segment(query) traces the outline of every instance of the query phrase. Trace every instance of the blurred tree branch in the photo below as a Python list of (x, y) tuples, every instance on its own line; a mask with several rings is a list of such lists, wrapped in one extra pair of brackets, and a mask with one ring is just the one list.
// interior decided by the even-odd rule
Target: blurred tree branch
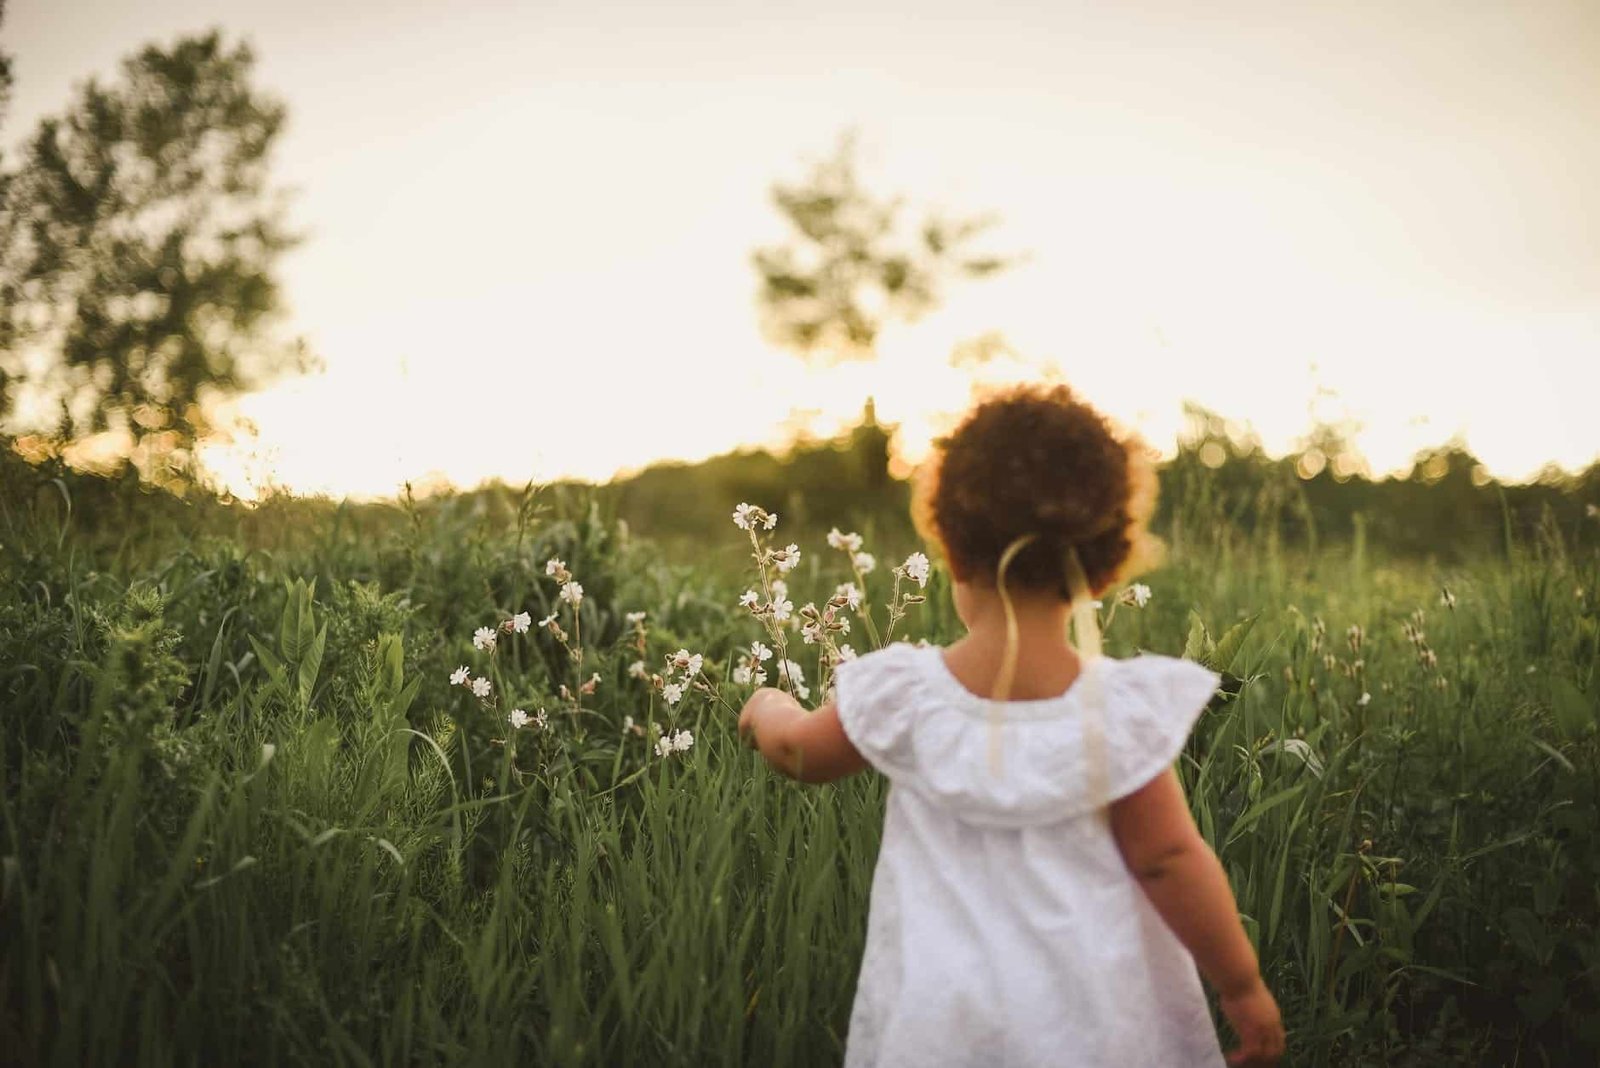
[(251, 86), (254, 57), (245, 44), (229, 47), (214, 33), (179, 40), (169, 48), (149, 46), (124, 61), (114, 83), (85, 82), (63, 115), (42, 119), (14, 167), (0, 175), (0, 420), (63, 444), (115, 430), (143, 472), (160, 480), (183, 479), (192, 466), (193, 444), (210, 429), (209, 414), (216, 401), (308, 364), (304, 346), (277, 342), (270, 329), (280, 316), (280, 291), (272, 270), (279, 255), (297, 241), (283, 223), (281, 198), (267, 181), (270, 152), (285, 122), (285, 107)]
[(772, 201), (794, 232), (786, 243), (757, 249), (751, 258), (760, 280), (758, 302), (763, 328), (770, 339), (814, 362), (828, 364), (872, 358), (882, 325), (893, 319), (912, 321), (939, 305), (950, 281), (992, 275), (1016, 263), (1016, 258), (972, 253), (968, 248), (997, 221), (993, 215), (951, 220), (931, 213), (915, 228), (902, 226), (903, 198), (878, 198), (860, 186), (856, 168), (856, 137), (842, 134), (832, 156), (813, 165), (809, 174), (798, 183), (775, 183)]

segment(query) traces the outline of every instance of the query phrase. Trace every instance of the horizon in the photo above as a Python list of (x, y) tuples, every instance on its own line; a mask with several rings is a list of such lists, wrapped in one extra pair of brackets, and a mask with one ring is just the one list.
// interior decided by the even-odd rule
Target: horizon
[[(17, 77), (3, 140), (14, 145), (88, 76), (105, 77), (134, 48), (214, 26), (256, 47), (255, 84), (290, 106), (272, 173), (297, 191), (288, 220), (310, 238), (280, 264), (291, 333), (306, 337), (327, 370), (240, 399), (236, 409), (261, 429), (255, 447), (207, 455), (233, 491), (247, 497), (253, 477), (308, 494), (380, 498), (439, 475), (458, 487), (580, 477), (593, 481), (846, 428), (872, 395), (882, 420), (902, 427), (901, 463), (913, 463), (966, 403), (975, 376), (948, 361), (956, 344), (998, 330), (1020, 355), (981, 369), (992, 382), (1056, 375), (1170, 456), (1189, 400), (1255, 429), (1269, 455), (1286, 455), (1318, 424), (1346, 424), (1377, 476), (1406, 469), (1417, 452), (1459, 440), (1501, 481), (1533, 481), (1550, 463), (1575, 473), (1600, 459), (1600, 428), (1585, 412), (1600, 383), (1600, 212), (1589, 193), (1600, 179), (1600, 144), (1584, 133), (1600, 102), (1600, 11), (1576, 2), (1489, 11), (1417, 8), (1292, 12), (1241, 2), (1203, 19), (1175, 4), (1014, 6), (976, 18), (960, 6), (822, 5), (806, 19), (775, 5), (475, 4), (445, 14), (422, 5), (153, 1), (136, 9), (92, 0), (80, 5), (9, 4), (0, 35)], [(848, 127), (861, 131), (864, 185), (961, 215), (997, 212), (1002, 222), (986, 244), (1031, 258), (997, 278), (963, 284), (919, 324), (886, 326), (876, 362), (815, 371), (761, 339), (748, 253), (784, 233), (766, 197), (772, 182), (795, 178)]]

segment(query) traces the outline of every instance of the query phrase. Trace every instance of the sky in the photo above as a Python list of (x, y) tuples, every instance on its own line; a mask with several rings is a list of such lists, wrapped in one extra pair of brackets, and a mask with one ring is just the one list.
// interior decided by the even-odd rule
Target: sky
[[(217, 26), (256, 47), (259, 81), (291, 110), (273, 170), (294, 192), (289, 218), (307, 240), (280, 264), (293, 333), (305, 337), (325, 369), (241, 400), (258, 438), (207, 455), (220, 477), (247, 495), (268, 480), (297, 491), (384, 496), (406, 481), (605, 477), (662, 459), (698, 459), (745, 444), (776, 445), (800, 428), (823, 434), (856, 419), (870, 395), (912, 463), (969, 400), (973, 375), (948, 363), (956, 342), (998, 330), (1020, 356), (985, 369), (990, 379), (1057, 375), (1162, 450), (1172, 447), (1187, 399), (1251, 424), (1272, 452), (1291, 449), (1315, 419), (1351, 421), (1375, 471), (1404, 470), (1417, 449), (1460, 436), (1498, 476), (1523, 479), (1551, 460), (1578, 469), (1600, 453), (1600, 198), (1600, 4), (1577, 2), (1372, 4), (973, 2), (425, 2), (421, 0), (9, 0), (0, 46), (15, 56), (16, 92), (4, 137), (9, 143), (140, 44)], [(1028, 258), (1003, 276), (957, 287), (935, 315), (884, 329), (876, 362), (816, 372), (761, 338), (750, 250), (785, 236), (768, 194), (774, 180), (798, 178), (848, 128), (859, 132), (864, 183), (924, 207), (1002, 217), (986, 244)]]

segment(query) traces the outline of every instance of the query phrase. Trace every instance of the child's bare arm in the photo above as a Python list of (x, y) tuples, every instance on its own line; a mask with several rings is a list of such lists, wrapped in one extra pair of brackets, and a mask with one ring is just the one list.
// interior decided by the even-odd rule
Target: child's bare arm
[(828, 782), (864, 770), (868, 765), (846, 735), (840, 722), (836, 705), (832, 701), (813, 712), (807, 712), (787, 692), (764, 687), (753, 694), (742, 710), (739, 722), (740, 735), (755, 745), (770, 765), (789, 777), (808, 783)]
[(1284, 1050), (1284, 1035), (1277, 1005), (1261, 979), (1257, 958), (1240, 922), (1235, 901), (1219, 860), (1195, 827), (1175, 771), (1170, 770), (1136, 792), (1111, 805), (1111, 826), (1122, 856), (1157, 911), (1194, 958), (1200, 971), (1218, 992), (1224, 1012), (1240, 1036), (1241, 1047), (1228, 1057), (1231, 1064), (1273, 1064)]

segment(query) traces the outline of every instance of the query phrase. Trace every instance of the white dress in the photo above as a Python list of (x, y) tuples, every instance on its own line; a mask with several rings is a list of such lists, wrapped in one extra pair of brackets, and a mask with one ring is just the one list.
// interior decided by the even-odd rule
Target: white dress
[(939, 648), (897, 644), (840, 666), (835, 686), (840, 719), (854, 746), (892, 782), (872, 889), (866, 943), (847, 1039), (846, 1068), (932, 1068), (936, 1066), (1221, 1066), (1223, 1059), (1193, 959), (1162, 920), (1124, 864), (1104, 815), (1104, 804), (1138, 789), (1171, 766), (1219, 677), (1190, 661), (1156, 655), (1089, 661), (1066, 693), (1055, 698), (997, 703), (973, 695), (949, 672)]

